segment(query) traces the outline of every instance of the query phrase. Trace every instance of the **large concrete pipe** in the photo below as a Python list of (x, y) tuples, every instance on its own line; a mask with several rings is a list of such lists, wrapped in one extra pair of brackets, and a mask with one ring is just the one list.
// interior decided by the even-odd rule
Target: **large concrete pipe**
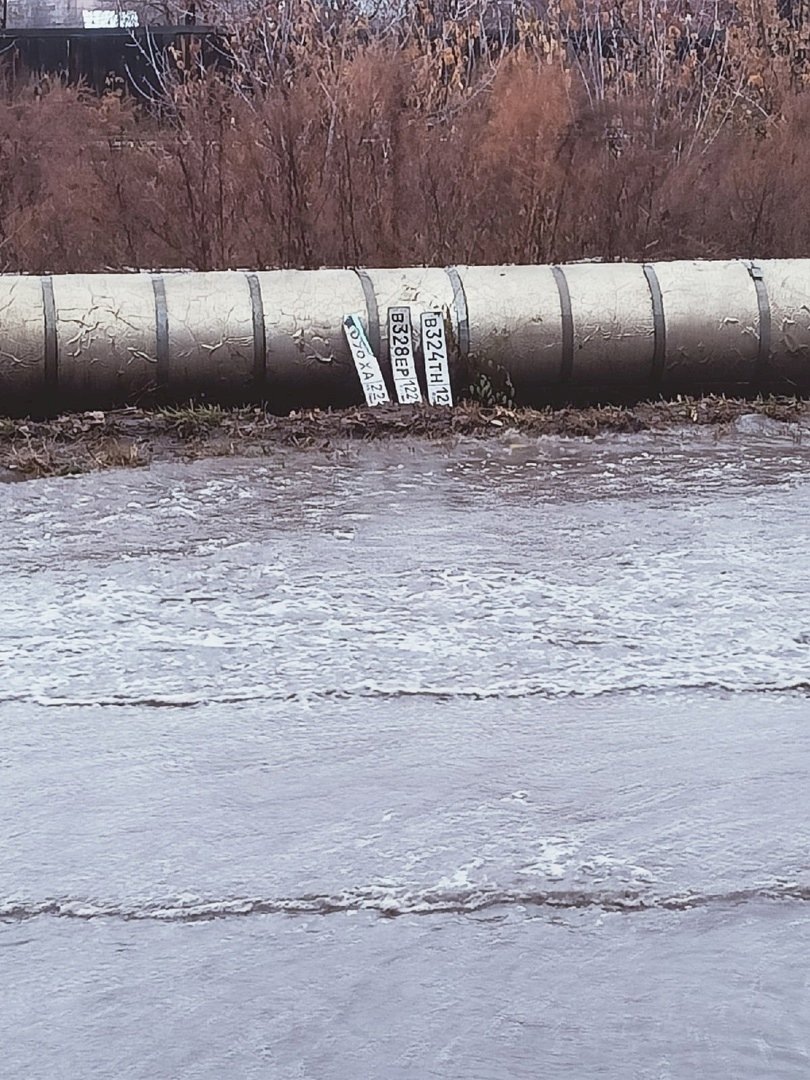
[(343, 317), (358, 313), (386, 377), (391, 384), (386, 328), (388, 308), (409, 306), (415, 327), (422, 312), (441, 310), (445, 314), (452, 375), (458, 397), (480, 373), (512, 385), (516, 402), (531, 404), (565, 400), (638, 398), (682, 393), (810, 392), (810, 260), (675, 262), (639, 265), (587, 263), (561, 266), (455, 267), (447, 269), (345, 270), (47, 276), (0, 276), (0, 412), (39, 413), (76, 407), (85, 409), (154, 401), (262, 401), (278, 411), (306, 405), (344, 405), (362, 401), (361, 388), (344, 334)]

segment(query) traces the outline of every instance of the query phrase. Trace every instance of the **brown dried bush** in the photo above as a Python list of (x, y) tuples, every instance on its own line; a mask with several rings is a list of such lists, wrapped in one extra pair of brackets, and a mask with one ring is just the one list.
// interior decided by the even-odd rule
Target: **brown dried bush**
[(724, 6), (719, 23), (703, 22), (684, 5), (572, 3), (555, 0), (541, 9), (527, 4), (471, 3), (463, 15), (443, 0), (416, 0), (387, 20), (369, 21), (348, 4), (319, 5), (313, 0), (277, 4), (260, 1), (231, 14), (232, 67), (181, 82), (166, 75), (154, 102), (137, 102), (118, 93), (100, 97), (56, 83), (8, 81), (0, 98), (0, 271), (61, 272), (179, 266), (195, 269), (565, 261), (580, 258), (627, 259), (809, 255), (810, 235), (803, 204), (810, 163), (809, 29), (790, 0), (765, 0), (753, 7)]

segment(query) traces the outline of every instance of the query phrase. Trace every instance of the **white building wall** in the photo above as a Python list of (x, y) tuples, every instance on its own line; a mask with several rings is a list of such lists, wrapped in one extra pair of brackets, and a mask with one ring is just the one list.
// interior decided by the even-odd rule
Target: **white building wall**
[(119, 9), (124, 10), (131, 10), (133, 5), (118, 3), (114, 0), (7, 0), (7, 25), (8, 29), (62, 27), (83, 27), (83, 12), (93, 10), (115, 11)]

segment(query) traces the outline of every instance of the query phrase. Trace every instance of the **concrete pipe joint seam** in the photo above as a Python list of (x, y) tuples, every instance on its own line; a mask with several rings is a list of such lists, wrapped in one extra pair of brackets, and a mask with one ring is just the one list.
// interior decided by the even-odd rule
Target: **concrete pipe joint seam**
[(31, 414), (158, 402), (265, 403), (271, 409), (424, 402), (452, 405), (482, 378), (507, 385), (515, 403), (536, 405), (568, 399), (623, 399), (686, 393), (748, 394), (765, 391), (799, 394), (810, 391), (810, 260), (730, 260), (634, 264), (587, 262), (568, 265), (242, 272), (179, 272), (46, 276), (0, 276), (0, 412)]

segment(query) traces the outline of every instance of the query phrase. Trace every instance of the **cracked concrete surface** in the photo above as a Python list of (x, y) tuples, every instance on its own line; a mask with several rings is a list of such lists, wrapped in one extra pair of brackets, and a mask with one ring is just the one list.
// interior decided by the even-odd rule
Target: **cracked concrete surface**
[[(507, 377), (516, 401), (534, 405), (579, 395), (603, 400), (687, 393), (810, 392), (810, 260), (763, 261), (754, 265), (738, 260), (721, 262), (672, 262), (646, 265), (589, 263), (561, 267), (533, 266), (344, 270), (81, 275), (53, 277), (54, 323), (51, 327), (41, 278), (0, 276), (0, 413), (34, 413), (50, 402), (64, 408), (106, 408), (151, 400), (222, 402), (267, 401), (274, 409), (358, 404), (362, 392), (343, 333), (343, 317), (357, 312), (393, 388), (386, 330), (388, 308), (407, 304), (416, 327), (423, 311), (444, 311), (454, 380), (462, 390), (480, 375)], [(161, 283), (166, 309), (159, 311), (153, 279)], [(660, 284), (660, 307), (656, 316), (651, 278)]]

